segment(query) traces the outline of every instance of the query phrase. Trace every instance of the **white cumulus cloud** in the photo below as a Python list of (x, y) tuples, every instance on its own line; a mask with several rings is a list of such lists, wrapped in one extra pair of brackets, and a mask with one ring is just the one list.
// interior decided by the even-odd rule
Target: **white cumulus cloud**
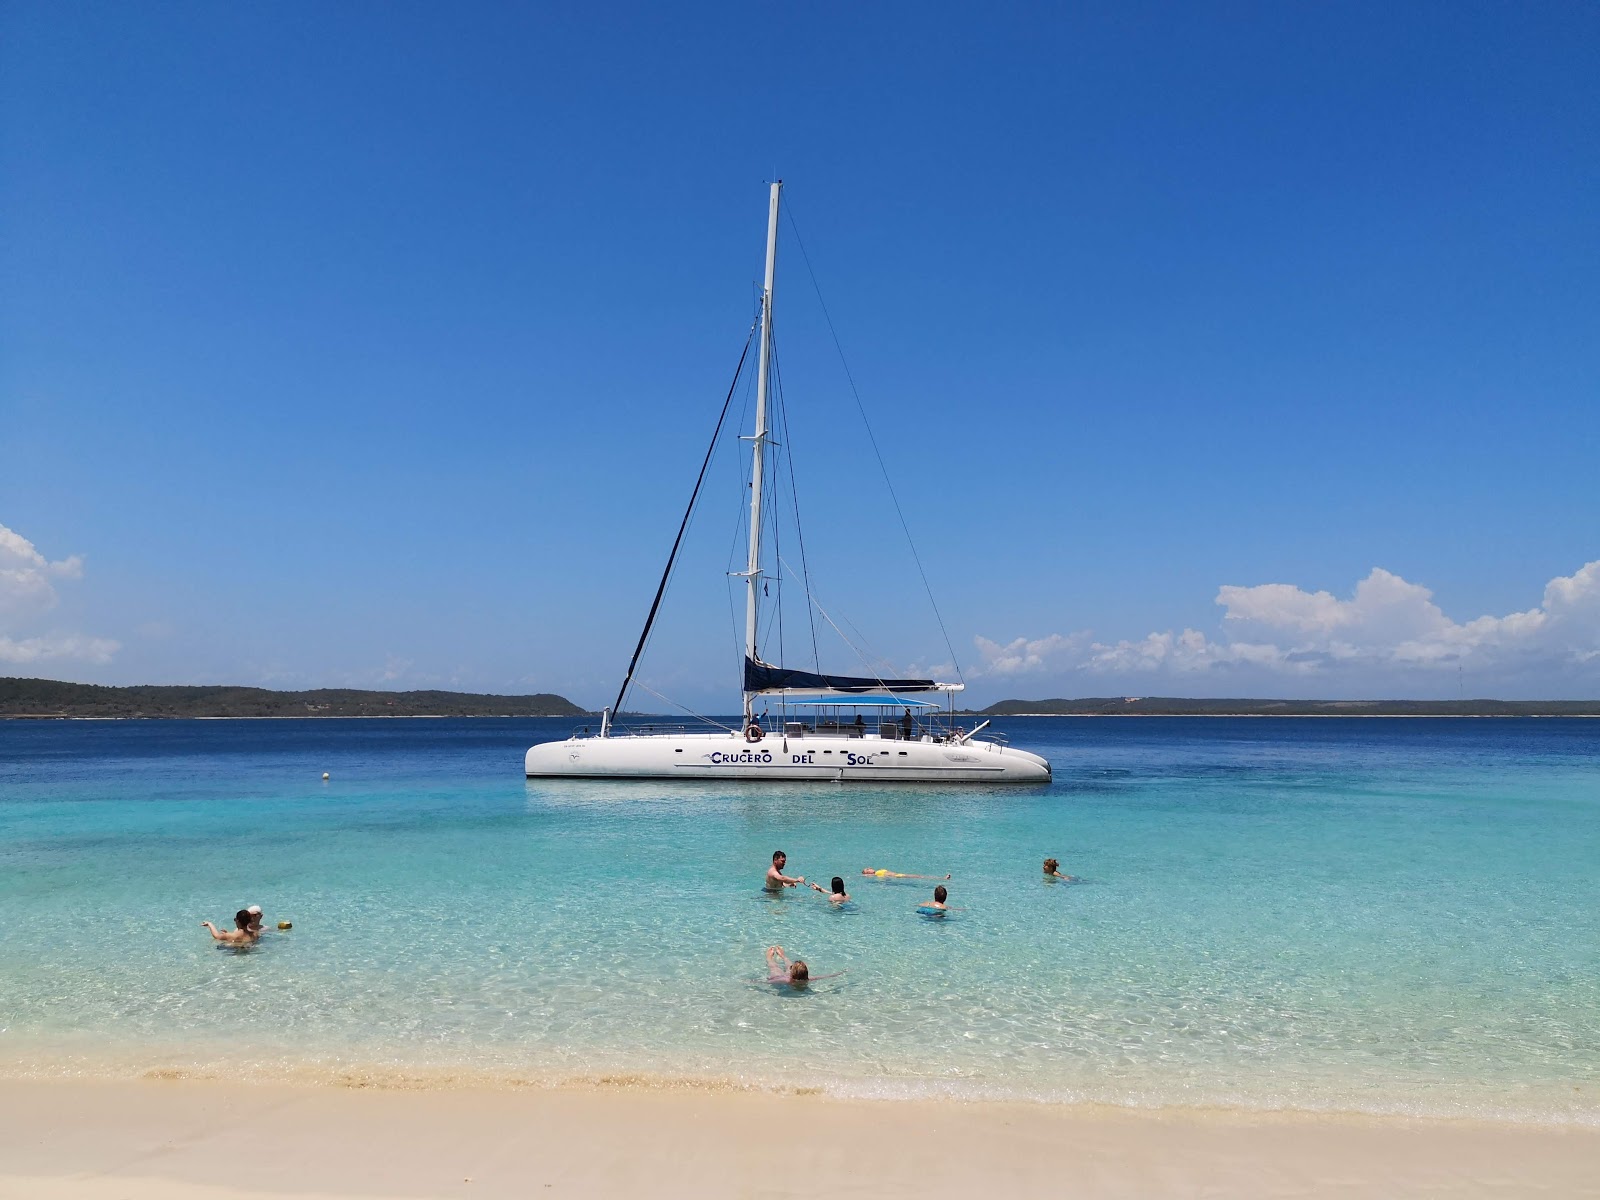
[(18, 618), (36, 615), (54, 607), (58, 601), (54, 581), (81, 578), (83, 565), (80, 555), (53, 562), (48, 560), (24, 537), (4, 525), (0, 525), (0, 618)]
[(74, 661), (98, 664), (108, 662), (120, 645), (111, 639), (36, 627), (60, 603), (56, 584), (83, 578), (83, 558), (75, 555), (52, 562), (26, 538), (5, 525), (0, 525), (0, 663), (26, 664), (51, 660)]
[(1501, 616), (1487, 615), (1459, 622), (1447, 615), (1428, 588), (1376, 567), (1345, 598), (1284, 583), (1221, 586), (1214, 601), (1225, 611), (1216, 637), (1194, 629), (1150, 633), (1141, 638), (1102, 642), (1081, 634), (997, 642), (981, 636), (975, 640), (983, 660), (975, 674), (993, 676), (1167, 677), (1200, 689), (1206, 676), (1256, 680), (1317, 678), (1348, 687), (1375, 689), (1392, 680), (1415, 684), (1419, 672), (1472, 669), (1476, 682), (1600, 686), (1600, 561), (1596, 560), (1569, 575), (1549, 580), (1539, 606)]
[(47, 660), (60, 659), (99, 664), (109, 662), (120, 646), (115, 640), (77, 635), (49, 635), (18, 639), (0, 635), (0, 663), (27, 664)]
[(974, 640), (982, 660), (977, 674), (992, 676), (1015, 675), (1037, 673), (1059, 664), (1079, 652), (1089, 639), (1087, 634), (1055, 635), (1033, 640), (1018, 637), (1004, 646), (979, 635)]

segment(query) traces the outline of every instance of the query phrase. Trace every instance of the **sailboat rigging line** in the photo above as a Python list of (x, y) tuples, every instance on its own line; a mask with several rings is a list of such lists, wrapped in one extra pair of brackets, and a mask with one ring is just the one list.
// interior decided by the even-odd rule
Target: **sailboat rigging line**
[(793, 201), (784, 209), (800, 250), (828, 327), (879, 465), (927, 594), (939, 625), (959, 681), (964, 682), (964, 677), (908, 525), (882, 456), (874, 433), (823, 297), (793, 214)]
[[(801, 573), (801, 584), (807, 600), (806, 610), (813, 649), (814, 670), (821, 672), (820, 656), (816, 633), (815, 616), (810, 603), (811, 588), (798, 501), (798, 491), (793, 468), (793, 446), (787, 419), (787, 407), (783, 400), (780, 375), (778, 416), (783, 429), (784, 443), (788, 450), (785, 456), (791, 487), (790, 493), (795, 519), (795, 526), (802, 564)], [(776, 346), (773, 350), (773, 365), (776, 370)]]
[[(887, 686), (873, 661), (862, 647), (857, 645), (831, 617), (818, 599), (808, 591), (807, 597), (810, 604), (834, 630), (845, 644), (854, 652), (869, 676), (882, 685)], [(793, 575), (793, 568), (784, 560), (779, 558), (780, 565)], [(846, 622), (864, 643), (865, 639), (845, 617)], [(879, 657), (878, 662), (886, 661)]]
[(640, 681), (638, 686), (665, 703), (679, 709), (683, 712), (715, 728), (729, 732), (733, 732), (733, 727), (702, 714), (666, 696)]
[(742, 372), (755, 331), (753, 324), (742, 352), (693, 490), (647, 618), (612, 710), (613, 713), (620, 713), (624, 698), (646, 644), (671, 576), (676, 557), (691, 517), (705, 476), (718, 442), (718, 438)]

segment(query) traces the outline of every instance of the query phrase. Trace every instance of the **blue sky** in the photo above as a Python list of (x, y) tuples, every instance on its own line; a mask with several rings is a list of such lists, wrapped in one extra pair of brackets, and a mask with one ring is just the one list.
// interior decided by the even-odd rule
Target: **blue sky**
[[(788, 222), (780, 262), (777, 325), (806, 547), (818, 597), (875, 665), (963, 671), (972, 701), (1061, 695), (1593, 696), (1600, 692), (1600, 72), (1600, 10), (1589, 4), (963, 6), (959, 5), (57, 5), (7, 2), (0, 14), (0, 672), (87, 681), (559, 691), (588, 706), (611, 701), (753, 314), (769, 180), (777, 173), (940, 606), (953, 655), (926, 600)], [(641, 678), (678, 704), (727, 709), (737, 689), (726, 575), (742, 502), (737, 445), (718, 459)], [(823, 666), (852, 671), (862, 660), (825, 628)]]

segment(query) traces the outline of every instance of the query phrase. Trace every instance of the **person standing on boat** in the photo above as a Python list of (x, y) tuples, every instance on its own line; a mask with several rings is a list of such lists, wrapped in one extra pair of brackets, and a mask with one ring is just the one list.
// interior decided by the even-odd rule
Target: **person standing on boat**
[(783, 851), (779, 850), (773, 853), (772, 864), (767, 870), (764, 887), (768, 892), (779, 893), (785, 888), (806, 883), (804, 876), (789, 877), (781, 873), (788, 859)]
[(914, 724), (912, 715), (910, 709), (906, 708), (900, 723), (906, 740), (911, 739)]

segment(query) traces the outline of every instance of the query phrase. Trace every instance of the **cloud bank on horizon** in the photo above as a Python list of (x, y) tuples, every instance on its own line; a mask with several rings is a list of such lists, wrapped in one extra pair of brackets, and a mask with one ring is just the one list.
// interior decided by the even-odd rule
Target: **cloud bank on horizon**
[(95, 664), (107, 663), (120, 647), (115, 640), (43, 627), (51, 612), (59, 604), (56, 582), (81, 580), (84, 560), (78, 555), (55, 561), (48, 560), (29, 540), (0, 523), (0, 663), (27, 664), (51, 660)]
[(1214, 601), (1224, 609), (1222, 635), (1213, 638), (1193, 628), (1151, 633), (1139, 640), (1099, 641), (1087, 632), (1015, 639), (1004, 644), (981, 636), (975, 639), (982, 660), (973, 677), (1092, 687), (1121, 681), (1140, 688), (1166, 684), (1192, 693), (1295, 682), (1300, 690), (1374, 691), (1399, 685), (1412, 695), (1424, 688), (1452, 692), (1468, 670), (1477, 695), (1508, 688), (1560, 691), (1600, 688), (1600, 559), (1547, 583), (1541, 604), (1525, 611), (1458, 622), (1444, 613), (1428, 588), (1377, 567), (1345, 599), (1283, 583), (1221, 587)]
[[(1310, 698), (1320, 695), (1453, 695), (1469, 676), (1474, 694), (1552, 698), (1600, 695), (1600, 558), (1546, 583), (1540, 604), (1523, 611), (1457, 622), (1445, 613), (1429, 588), (1376, 567), (1345, 598), (1284, 583), (1220, 586), (1214, 601), (1223, 609), (1220, 631), (1211, 636), (1192, 627), (1151, 633), (1137, 640), (1100, 640), (1088, 631), (999, 642), (983, 636), (974, 638), (981, 660), (968, 677), (1032, 694), (1083, 695), (1171, 689), (1172, 694), (1204, 695), (1287, 692)], [(85, 563), (78, 554), (52, 561), (21, 534), (0, 523), (0, 667), (104, 666), (122, 649), (118, 640), (63, 628), (53, 619), (60, 602), (59, 585), (83, 580)], [(412, 658), (389, 656), (377, 686), (418, 682)], [(241, 664), (238, 681), (270, 685), (282, 680), (257, 679)], [(446, 686), (480, 688), (481, 680), (452, 678)], [(327, 681), (297, 678), (302, 686), (328, 686)]]

